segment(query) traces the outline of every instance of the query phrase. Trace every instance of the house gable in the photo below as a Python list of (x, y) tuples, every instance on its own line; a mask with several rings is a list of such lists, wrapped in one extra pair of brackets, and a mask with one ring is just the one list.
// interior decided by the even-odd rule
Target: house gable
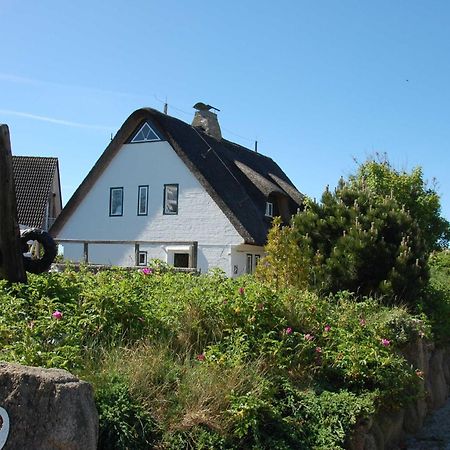
[[(226, 245), (235, 245), (243, 243), (243, 239), (225, 215), (176, 153), (167, 141), (132, 143), (123, 144), (96, 180), (70, 217), (59, 230), (56, 236), (60, 240), (69, 239), (107, 241), (146, 241), (150, 242), (173, 241), (201, 241), (205, 245), (214, 245), (220, 243)], [(165, 214), (165, 186), (178, 186), (176, 214)], [(142, 186), (148, 186), (147, 215), (140, 215), (138, 209), (140, 190)], [(111, 214), (111, 190), (119, 190), (123, 203), (118, 214)]]

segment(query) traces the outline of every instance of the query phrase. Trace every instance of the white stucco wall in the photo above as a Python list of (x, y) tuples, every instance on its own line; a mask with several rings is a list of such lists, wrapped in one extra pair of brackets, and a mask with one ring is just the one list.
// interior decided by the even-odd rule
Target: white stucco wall
[[(229, 276), (232, 267), (230, 260), (232, 247), (243, 243), (243, 239), (210, 196), (176, 154), (167, 141), (124, 145), (88, 193), (58, 234), (57, 239), (140, 241), (175, 242), (198, 241), (198, 267), (204, 272), (213, 267), (221, 267)], [(102, 264), (133, 265), (135, 260), (135, 246), (131, 244), (122, 247), (122, 245), (89, 244), (89, 262)], [(164, 184), (179, 184), (178, 215), (163, 215), (163, 192)], [(110, 187), (123, 187), (124, 193), (123, 217), (109, 217)], [(137, 216), (138, 185), (149, 185), (148, 216)], [(159, 258), (167, 261), (167, 253), (164, 245), (140, 244), (140, 251), (148, 251), (148, 258)], [(67, 244), (63, 246), (65, 258), (77, 261), (83, 253), (83, 244)]]
[(247, 245), (240, 245), (238, 246), (233, 246), (231, 250), (230, 269), (232, 276), (239, 276), (247, 273), (247, 254), (252, 255), (252, 268), (254, 272), (256, 265), (256, 260), (255, 256), (258, 255), (261, 259), (265, 254), (264, 247), (255, 246)]

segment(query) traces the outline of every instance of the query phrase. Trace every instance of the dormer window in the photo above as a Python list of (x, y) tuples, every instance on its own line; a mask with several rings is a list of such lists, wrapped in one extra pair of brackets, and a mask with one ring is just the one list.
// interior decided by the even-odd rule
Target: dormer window
[(266, 202), (266, 207), (265, 216), (268, 217), (273, 217), (273, 203), (271, 202)]
[(158, 135), (146, 121), (131, 140), (131, 143), (137, 143), (146, 142), (159, 141), (161, 140), (159, 136)]

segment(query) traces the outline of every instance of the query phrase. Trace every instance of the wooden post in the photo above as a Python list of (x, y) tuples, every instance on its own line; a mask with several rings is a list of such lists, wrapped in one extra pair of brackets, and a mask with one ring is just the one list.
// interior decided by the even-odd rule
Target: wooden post
[(17, 206), (12, 165), (12, 159), (9, 130), (7, 125), (0, 125), (0, 279), (5, 279), (11, 282), (26, 282), (27, 280), (23, 262), (23, 256), (20, 241), (20, 233), (17, 215)]

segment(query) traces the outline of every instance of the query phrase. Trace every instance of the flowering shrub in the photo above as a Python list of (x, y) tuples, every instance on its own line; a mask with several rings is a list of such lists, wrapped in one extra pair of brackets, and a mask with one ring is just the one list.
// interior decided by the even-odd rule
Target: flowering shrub
[[(346, 292), (326, 299), (310, 292), (292, 289), (276, 290), (248, 276), (233, 280), (218, 272), (202, 277), (169, 272), (160, 267), (150, 271), (111, 270), (97, 273), (68, 271), (29, 277), (29, 284), (9, 286), (0, 281), (0, 340), (0, 359), (24, 364), (66, 368), (91, 381), (96, 389), (104, 442), (127, 442), (127, 436), (135, 442), (152, 441), (157, 448), (216, 448), (298, 448), (344, 448), (346, 437), (358, 419), (379, 407), (402, 403), (417, 392), (421, 376), (399, 356), (398, 350), (409, 341), (430, 336), (429, 326), (420, 318), (412, 316), (401, 308), (388, 308), (371, 299), (357, 300)], [(120, 402), (130, 420), (123, 430), (113, 416)], [(121, 381), (117, 386), (105, 387), (117, 375)], [(138, 426), (146, 422), (150, 428)]]

